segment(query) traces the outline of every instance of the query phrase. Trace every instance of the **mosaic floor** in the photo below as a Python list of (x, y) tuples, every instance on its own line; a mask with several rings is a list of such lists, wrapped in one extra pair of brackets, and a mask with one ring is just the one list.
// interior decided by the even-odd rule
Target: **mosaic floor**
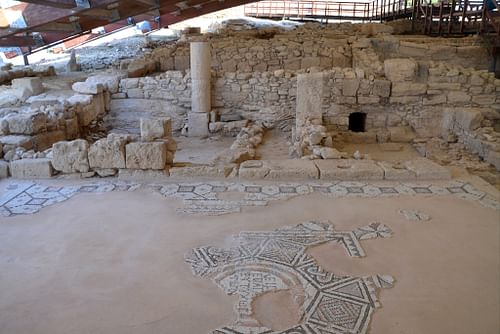
[[(203, 278), (210, 278), (229, 295), (238, 295), (239, 299), (234, 308), (237, 318), (234, 324), (215, 330), (213, 334), (232, 333), (236, 334), (293, 333), (314, 334), (327, 333), (366, 333), (372, 313), (380, 305), (377, 299), (377, 289), (392, 287), (394, 280), (390, 275), (378, 275), (363, 277), (338, 276), (322, 269), (311, 256), (305, 253), (306, 248), (328, 242), (340, 243), (351, 257), (361, 257), (365, 255), (359, 241), (367, 239), (392, 237), (392, 230), (381, 223), (372, 223), (367, 226), (348, 232), (336, 231), (330, 223), (309, 221), (293, 227), (287, 227), (269, 232), (242, 232), (234, 238), (236, 245), (226, 249), (209, 246), (194, 249), (186, 255), (185, 260), (191, 267), (194, 274)], [(258, 296), (266, 292), (289, 289), (300, 306), (301, 325), (282, 331), (275, 331), (264, 327), (253, 317), (252, 302)]]
[[(240, 212), (242, 207), (251, 206), (266, 206), (270, 201), (279, 200), (285, 200), (293, 197), (315, 193), (319, 193), (333, 198), (340, 197), (373, 197), (407, 195), (454, 195), (465, 199), (479, 202), (482, 206), (500, 210), (500, 205), (497, 199), (491, 195), (478, 190), (470, 184), (462, 181), (451, 181), (444, 184), (420, 183), (380, 183), (346, 182), (312, 183), (305, 184), (297, 183), (290, 183), (274, 185), (264, 185), (241, 183), (213, 182), (199, 183), (179, 183), (140, 185), (136, 183), (118, 182), (98, 182), (66, 186), (48, 186), (31, 182), (24, 182), (12, 183), (4, 193), (0, 194), (0, 216), (7, 217), (22, 214), (33, 214), (43, 208), (66, 200), (80, 193), (98, 193), (116, 191), (133, 191), (144, 187), (152, 190), (168, 198), (174, 198), (183, 200), (184, 205), (177, 211), (182, 213), (206, 215), (219, 215)], [(230, 194), (239, 194), (241, 199), (229, 200), (220, 198), (223, 193)], [(423, 220), (414, 215), (418, 218), (411, 219)]]

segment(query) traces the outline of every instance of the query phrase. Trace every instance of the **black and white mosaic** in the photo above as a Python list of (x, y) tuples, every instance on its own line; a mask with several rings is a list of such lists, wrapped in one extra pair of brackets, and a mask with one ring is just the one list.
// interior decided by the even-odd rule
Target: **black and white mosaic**
[[(148, 188), (168, 198), (182, 199), (184, 205), (177, 210), (181, 213), (204, 215), (219, 215), (238, 212), (244, 207), (265, 206), (271, 201), (288, 199), (299, 196), (317, 193), (334, 198), (347, 197), (384, 197), (406, 195), (428, 196), (433, 195), (451, 195), (477, 202), (484, 206), (500, 211), (499, 201), (493, 196), (477, 189), (468, 183), (460, 181), (452, 181), (438, 184), (426, 183), (408, 183), (394, 182), (374, 183), (354, 182), (302, 183), (270, 184), (264, 185), (230, 182), (169, 183), (165, 184), (151, 184), (141, 185), (136, 183), (120, 182), (97, 182), (74, 185), (54, 186), (49, 186), (31, 182), (18, 182), (10, 184), (7, 190), (0, 194), (0, 216), (11, 216), (23, 214), (32, 214), (47, 206), (62, 202), (78, 194), (87, 192), (98, 193), (114, 191), (132, 191), (142, 187)], [(227, 199), (221, 194), (239, 194), (238, 199)]]
[[(362, 277), (341, 276), (323, 270), (310, 255), (306, 254), (306, 248), (328, 242), (334, 242), (342, 245), (350, 256), (360, 257), (365, 255), (360, 243), (361, 239), (386, 238), (392, 235), (391, 229), (383, 224), (376, 222), (352, 231), (336, 231), (329, 222), (308, 221), (293, 227), (287, 227), (268, 232), (242, 232), (234, 238), (234, 246), (227, 248), (219, 248), (211, 246), (196, 248), (186, 254), (185, 259), (196, 276), (211, 279), (229, 295), (237, 295), (239, 299), (234, 308), (237, 318), (233, 324), (213, 331), (214, 334), (257, 334), (270, 333), (274, 334), (297, 333), (311, 334), (334, 333), (346, 333), (359, 334), (366, 333), (374, 310), (380, 306), (377, 296), (378, 289), (392, 287), (394, 280), (390, 275), (377, 275)], [(253, 315), (252, 302), (258, 296), (269, 291), (289, 290), (300, 307), (300, 325), (283, 331), (276, 331), (263, 327)]]
[(25, 214), (32, 214), (37, 212), (43, 208), (51, 205), (65, 201), (80, 193), (101, 193), (115, 191), (133, 191), (140, 187), (140, 184), (124, 183), (120, 182), (112, 183), (105, 182), (81, 184), (80, 185), (50, 186), (28, 182), (17, 182), (9, 185), (6, 192), (0, 194), (0, 216), (6, 217)]
[(431, 220), (431, 216), (428, 214), (424, 212), (418, 210), (402, 209), (403, 210), (399, 210), (399, 213), (403, 215), (408, 221), (427, 221)]
[[(298, 183), (267, 185), (260, 185), (240, 183), (204, 183), (153, 185), (154, 189), (164, 196), (182, 199), (185, 205), (177, 211), (184, 213), (206, 215), (219, 215), (241, 211), (241, 207), (252, 206), (266, 206), (270, 201), (279, 200), (284, 200), (298, 196), (317, 193), (335, 198), (342, 197), (384, 197), (404, 195), (451, 195), (478, 202), (483, 206), (500, 210), (500, 205), (496, 198), (484, 192), (478, 190), (468, 183), (460, 181), (451, 181), (443, 184), (421, 183), (404, 183), (400, 182), (382, 183), (346, 182), (312, 183), (308, 184)], [(220, 199), (219, 195), (224, 192), (239, 193), (242, 198), (235, 200)]]

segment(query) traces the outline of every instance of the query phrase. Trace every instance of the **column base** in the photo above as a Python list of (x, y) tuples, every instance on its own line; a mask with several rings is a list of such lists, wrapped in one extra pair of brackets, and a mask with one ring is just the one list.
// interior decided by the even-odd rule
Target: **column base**
[(194, 137), (209, 136), (209, 130), (208, 126), (209, 122), (209, 113), (196, 113), (190, 112), (192, 113), (188, 113), (188, 137)]

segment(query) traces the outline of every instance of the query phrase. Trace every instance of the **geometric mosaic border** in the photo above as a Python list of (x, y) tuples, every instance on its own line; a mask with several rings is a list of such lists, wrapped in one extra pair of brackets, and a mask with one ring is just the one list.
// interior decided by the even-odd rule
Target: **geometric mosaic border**
[[(149, 184), (143, 185), (136, 183), (116, 181), (109, 182), (101, 181), (75, 185), (55, 186), (48, 186), (31, 182), (19, 182), (10, 184), (7, 191), (0, 194), (0, 216), (6, 217), (24, 214), (33, 214), (45, 207), (65, 201), (80, 193), (98, 193), (114, 191), (133, 191), (139, 188), (146, 187), (168, 198), (175, 198), (183, 200), (184, 206), (177, 210), (182, 213), (208, 215), (218, 215), (239, 212), (244, 206), (265, 206), (271, 201), (288, 199), (293, 197), (315, 193), (319, 193), (333, 198), (344, 197), (386, 197), (404, 195), (451, 195), (477, 202), (484, 206), (500, 211), (499, 201), (491, 195), (478, 190), (470, 184), (462, 181), (451, 181), (437, 184), (429, 183), (412, 183), (392, 182), (376, 183), (358, 182), (290, 183), (258, 184), (227, 182), (170, 183), (162, 184)], [(219, 198), (222, 193), (239, 193), (241, 198), (236, 200), (226, 200)]]

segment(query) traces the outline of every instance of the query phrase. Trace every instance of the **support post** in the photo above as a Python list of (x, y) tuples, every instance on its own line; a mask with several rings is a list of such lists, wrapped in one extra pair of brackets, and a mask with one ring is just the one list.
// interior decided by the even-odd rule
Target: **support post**
[(190, 55), (191, 77), (192, 85), (191, 110), (188, 114), (188, 135), (196, 137), (209, 135), (208, 127), (209, 119), (209, 115), (211, 108), (211, 73), (210, 69), (211, 59), (210, 44), (206, 42), (191, 42), (190, 47)]

